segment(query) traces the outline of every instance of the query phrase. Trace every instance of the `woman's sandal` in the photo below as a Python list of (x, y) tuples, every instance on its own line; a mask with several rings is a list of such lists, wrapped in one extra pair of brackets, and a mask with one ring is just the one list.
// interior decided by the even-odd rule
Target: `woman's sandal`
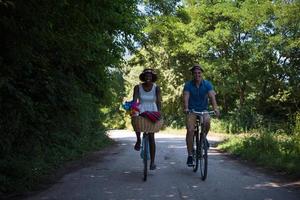
[(134, 147), (134, 148), (136, 151), (140, 151), (141, 146), (141, 142), (139, 142), (137, 141)]

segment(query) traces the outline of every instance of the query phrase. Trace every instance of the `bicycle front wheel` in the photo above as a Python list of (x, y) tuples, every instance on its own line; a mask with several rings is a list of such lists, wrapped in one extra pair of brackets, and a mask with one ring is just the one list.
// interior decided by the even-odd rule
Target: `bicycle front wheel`
[(200, 158), (199, 156), (200, 162), (200, 166), (201, 178), (203, 181), (207, 178), (208, 164), (208, 154), (207, 150), (208, 148), (206, 142), (206, 137), (201, 133), (199, 148)]

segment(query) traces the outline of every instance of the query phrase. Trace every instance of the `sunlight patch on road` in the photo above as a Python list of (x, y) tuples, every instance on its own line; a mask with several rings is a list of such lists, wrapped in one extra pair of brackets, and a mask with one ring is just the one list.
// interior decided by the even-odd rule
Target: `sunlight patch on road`
[(273, 188), (277, 188), (282, 187), (276, 183), (272, 182), (268, 182), (266, 183), (256, 184), (252, 186), (248, 186), (244, 188), (247, 189), (253, 189), (251, 190), (256, 189), (260, 189), (271, 188), (269, 187)]
[(171, 198), (176, 196), (174, 194), (170, 194), (165, 196), (168, 198)]
[(157, 143), (171, 143), (169, 142), (176, 143), (181, 143), (186, 141), (180, 141), (182, 140), (176, 141), (172, 140), (172, 141), (167, 140), (169, 141), (163, 140), (159, 140), (161, 141), (157, 141)]
[(224, 153), (220, 152), (213, 151), (215, 152), (208, 151), (208, 155), (224, 155)]
[(244, 188), (247, 189), (256, 189), (273, 188), (290, 187), (300, 188), (300, 181), (296, 181), (292, 182), (285, 182), (283, 183), (269, 182), (258, 184), (253, 185), (255, 186), (249, 186)]
[(164, 169), (168, 168), (168, 166), (164, 166), (166, 165), (162, 166), (159, 168)]
[[(135, 132), (128, 130), (109, 130), (108, 132), (107, 130), (107, 135), (111, 138), (119, 138), (136, 137)], [(155, 133), (155, 137), (158, 138), (185, 138), (185, 135), (180, 135), (169, 133), (162, 133), (158, 132), (160, 133)]]
[(181, 145), (183, 146), (177, 145), (168, 145), (168, 147), (166, 148), (171, 149), (179, 149), (186, 148), (186, 145)]

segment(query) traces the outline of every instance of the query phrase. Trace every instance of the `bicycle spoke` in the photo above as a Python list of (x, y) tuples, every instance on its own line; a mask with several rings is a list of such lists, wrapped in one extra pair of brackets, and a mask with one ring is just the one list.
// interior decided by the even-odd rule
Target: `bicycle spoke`
[(199, 134), (198, 129), (197, 129), (194, 135), (193, 142), (193, 150), (194, 148), (193, 153), (194, 163), (193, 170), (195, 173), (198, 169), (199, 161)]

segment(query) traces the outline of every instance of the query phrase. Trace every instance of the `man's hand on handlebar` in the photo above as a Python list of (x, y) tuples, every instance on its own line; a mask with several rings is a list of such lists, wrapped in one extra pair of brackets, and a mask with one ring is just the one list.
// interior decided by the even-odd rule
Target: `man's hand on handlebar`
[(214, 110), (214, 111), (217, 118), (221, 117), (220, 116), (220, 111), (217, 109)]
[(187, 114), (191, 113), (190, 112), (190, 110), (188, 109), (184, 109), (184, 113)]

